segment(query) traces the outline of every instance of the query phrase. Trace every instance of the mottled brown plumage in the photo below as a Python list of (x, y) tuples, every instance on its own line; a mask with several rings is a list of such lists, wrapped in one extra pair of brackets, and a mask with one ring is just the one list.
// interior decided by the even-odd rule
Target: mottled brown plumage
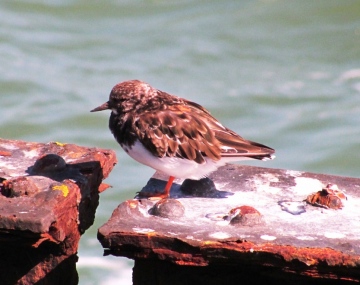
[[(109, 127), (119, 144), (132, 156), (137, 160), (156, 169), (168, 173), (162, 167), (158, 167), (147, 159), (143, 159), (138, 154), (132, 155), (134, 145), (138, 142), (156, 159), (169, 158), (178, 158), (182, 160), (192, 161), (197, 164), (204, 165), (210, 162), (214, 164), (223, 160), (227, 162), (242, 158), (265, 159), (271, 159), (274, 150), (264, 145), (247, 140), (222, 125), (204, 108), (198, 104), (156, 89), (145, 83), (138, 80), (130, 80), (118, 84), (111, 90), (109, 101), (91, 111), (99, 111), (107, 109), (112, 110), (109, 122)], [(173, 170), (169, 170), (168, 175), (175, 176)], [(204, 173), (213, 171), (214, 167), (210, 169)], [(177, 177), (183, 177), (179, 172)], [(221, 162), (219, 166), (225, 163)]]

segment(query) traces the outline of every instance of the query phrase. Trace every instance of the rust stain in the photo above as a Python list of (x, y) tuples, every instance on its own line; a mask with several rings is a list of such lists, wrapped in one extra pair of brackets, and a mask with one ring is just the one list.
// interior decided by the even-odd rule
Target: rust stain
[(326, 187), (319, 191), (315, 193), (308, 196), (305, 201), (310, 204), (316, 206), (322, 207), (328, 209), (328, 208), (333, 209), (340, 209), (344, 207), (344, 205), (342, 201), (347, 199), (346, 195), (340, 190), (338, 188), (336, 184), (328, 184)]
[(101, 193), (107, 189), (113, 187), (110, 185), (105, 183), (101, 183), (98, 189), (98, 192)]
[(7, 197), (13, 198), (12, 197), (30, 196), (40, 191), (35, 183), (33, 182), (32, 177), (24, 176), (18, 176), (20, 177), (16, 177), (6, 180), (3, 181), (2, 184), (1, 194)]
[(234, 214), (235, 212), (239, 211), (239, 214), (243, 215), (250, 214), (260, 214), (259, 211), (258, 211), (254, 208), (250, 206), (244, 205), (243, 206), (237, 207), (230, 210), (230, 214)]
[[(257, 244), (250, 242), (245, 241), (240, 243), (226, 242), (232, 249), (237, 250), (235, 249), (245, 252), (249, 251), (260, 252), (265, 252), (281, 256), (286, 262), (290, 262), (294, 260), (297, 260), (309, 266), (319, 264), (320, 262), (324, 262), (330, 266), (360, 266), (360, 260), (355, 256), (348, 255), (330, 248), (318, 248), (308, 247), (304, 248), (287, 245), (286, 246), (269, 243), (261, 244)], [(220, 245), (224, 247), (224, 244)]]
[(0, 156), (11, 156), (12, 154), (12, 153), (8, 151), (0, 150)]
[(40, 237), (36, 242), (32, 244), (32, 247), (37, 248), (43, 243), (43, 242), (48, 241), (58, 244), (61, 242), (55, 239), (48, 233), (42, 233), (40, 236)]

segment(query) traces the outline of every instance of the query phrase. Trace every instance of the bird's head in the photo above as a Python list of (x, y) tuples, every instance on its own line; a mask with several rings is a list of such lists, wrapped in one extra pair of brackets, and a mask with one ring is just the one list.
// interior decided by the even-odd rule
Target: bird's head
[(157, 90), (153, 88), (148, 84), (144, 82), (137, 80), (130, 80), (119, 83), (112, 88), (108, 101), (90, 111), (93, 112), (101, 111), (110, 109), (113, 113), (118, 114), (126, 113), (135, 109), (142, 101), (146, 101), (152, 97), (156, 96)]

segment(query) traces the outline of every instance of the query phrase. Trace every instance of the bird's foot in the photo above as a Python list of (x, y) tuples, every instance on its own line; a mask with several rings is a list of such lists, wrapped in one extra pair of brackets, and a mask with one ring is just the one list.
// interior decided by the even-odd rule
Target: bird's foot
[(159, 192), (155, 191), (157, 192), (137, 192), (137, 193), (136, 197), (142, 199), (140, 198), (145, 198), (149, 200), (155, 201), (163, 199), (168, 198), (170, 197), (169, 193)]

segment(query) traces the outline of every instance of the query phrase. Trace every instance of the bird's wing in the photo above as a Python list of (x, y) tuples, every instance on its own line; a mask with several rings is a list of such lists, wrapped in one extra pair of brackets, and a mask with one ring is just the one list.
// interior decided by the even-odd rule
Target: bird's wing
[(196, 114), (192, 112), (192, 108), (183, 104), (168, 106), (165, 110), (159, 110), (151, 112), (146, 112), (140, 115), (134, 124), (137, 135), (145, 147), (152, 153), (159, 157), (167, 156), (172, 157), (174, 156), (189, 159), (201, 164), (205, 162), (205, 156), (215, 161), (221, 159), (221, 153), (220, 144), (204, 121), (201, 120)]
[(190, 101), (185, 100), (180, 104), (169, 105), (161, 110), (142, 113), (134, 123), (136, 132), (140, 140), (147, 149), (158, 157), (162, 157), (166, 156), (171, 157), (175, 156), (195, 161), (200, 164), (205, 162), (205, 156), (215, 161), (223, 157), (246, 157), (258, 159), (270, 158), (274, 150), (263, 145), (253, 142), (244, 139), (232, 131), (223, 126), (205, 109), (202, 106)]

